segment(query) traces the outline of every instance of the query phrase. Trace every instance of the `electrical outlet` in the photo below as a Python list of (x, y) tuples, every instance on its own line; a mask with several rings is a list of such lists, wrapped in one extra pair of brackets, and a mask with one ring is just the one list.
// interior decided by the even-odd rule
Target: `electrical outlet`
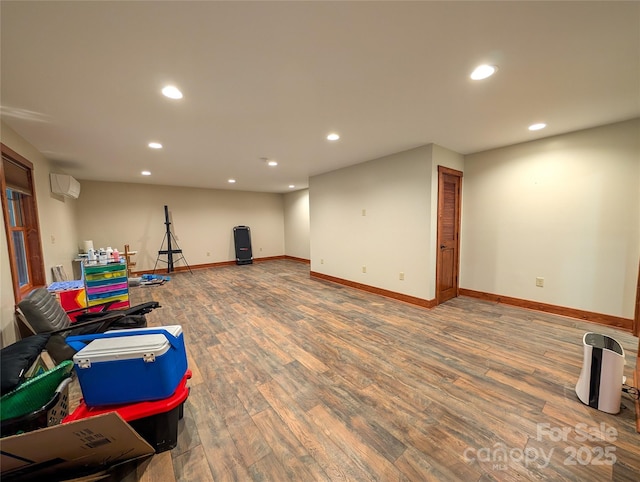
[(320, 262), (320, 264), (324, 264), (324, 259), (321, 259)]
[(206, 252), (206, 256), (210, 257), (208, 256), (210, 256), (210, 252)]
[(51, 235), (51, 243), (54, 244), (55, 244), (56, 240), (55, 236), (53, 235)]
[(404, 280), (404, 272), (400, 272), (399, 275), (399, 280)]
[(366, 209), (362, 209), (362, 216), (366, 216)]
[(366, 266), (362, 266), (362, 273), (366, 273), (367, 271), (367, 270)]
[(544, 287), (544, 278), (542, 277), (536, 277), (536, 287)]

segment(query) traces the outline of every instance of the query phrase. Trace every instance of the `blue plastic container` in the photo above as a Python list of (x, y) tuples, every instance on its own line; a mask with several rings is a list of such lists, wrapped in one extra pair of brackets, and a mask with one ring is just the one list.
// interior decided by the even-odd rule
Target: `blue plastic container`
[(110, 331), (102, 334), (68, 337), (67, 342), (78, 351), (73, 359), (85, 404), (90, 407), (158, 400), (170, 397), (175, 391), (187, 370), (187, 359), (181, 325), (172, 325), (159, 328), (147, 328)]

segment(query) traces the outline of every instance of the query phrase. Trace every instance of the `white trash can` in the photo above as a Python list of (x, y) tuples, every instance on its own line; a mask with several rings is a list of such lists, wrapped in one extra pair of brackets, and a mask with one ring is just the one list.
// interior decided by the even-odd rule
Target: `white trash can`
[(621, 404), (621, 398), (625, 360), (624, 351), (619, 342), (608, 336), (590, 332), (584, 335), (583, 340), (584, 351), (583, 364), (575, 389), (577, 395), (581, 402), (589, 406), (608, 413), (615, 414), (619, 413)]

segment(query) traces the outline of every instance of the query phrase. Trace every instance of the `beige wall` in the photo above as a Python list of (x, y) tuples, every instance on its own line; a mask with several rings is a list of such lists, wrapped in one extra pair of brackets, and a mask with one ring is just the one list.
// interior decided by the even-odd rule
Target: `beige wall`
[[(640, 255), (640, 121), (636, 120), (600, 127), (466, 156), (463, 186), (463, 210), (461, 264), (461, 286), (469, 289), (633, 319), (638, 260)], [(544, 277), (544, 288), (535, 287), (535, 277)]]
[(286, 255), (308, 260), (310, 259), (310, 243), (309, 234), (310, 230), (309, 207), (309, 190), (305, 189), (284, 195), (284, 221), (285, 253)]
[[(82, 191), (77, 208), (78, 233), (77, 244), (81, 245), (83, 240), (92, 240), (95, 248), (110, 246), (123, 251), (125, 244), (138, 251), (135, 270), (149, 270), (153, 268), (165, 236), (164, 204), (169, 208), (172, 233), (190, 266), (235, 260), (235, 252), (233, 238), (233, 227), (239, 225), (250, 226), (254, 258), (284, 255), (284, 222), (282, 194), (244, 192), (135, 184), (82, 181)], [(166, 269), (166, 263), (159, 263), (157, 267)], [(175, 267), (185, 266), (183, 262), (176, 262)]]
[[(69, 275), (71, 275), (71, 261), (76, 253), (77, 230), (76, 226), (75, 213), (76, 200), (68, 199), (51, 193), (49, 177), (50, 172), (64, 172), (53, 167), (38, 151), (4, 123), (1, 123), (0, 130), (2, 143), (33, 163), (36, 195), (44, 260), (47, 282), (51, 282), (52, 277), (51, 268), (55, 265), (62, 264)], [(1, 303), (0, 318), (0, 328), (2, 332), (2, 346), (11, 343), (16, 339), (14, 320), (14, 301), (10, 267), (3, 221), (3, 232), (0, 244)]]
[[(424, 146), (310, 178), (311, 262), (312, 271), (424, 299), (431, 298), (429, 274), (436, 268), (430, 266), (431, 226), (431, 206), (432, 146)], [(399, 280), (399, 272), (405, 273), (405, 281)], [(365, 265), (367, 273), (361, 272)]]
[[(435, 299), (435, 274), (436, 254), (438, 165), (463, 171), (465, 159), (462, 155), (434, 144), (424, 146), (310, 178), (311, 262), (312, 271), (427, 300)], [(400, 272), (404, 273), (405, 280), (398, 279)], [(365, 265), (367, 273), (361, 272)], [(361, 215), (364, 208), (366, 215)]]

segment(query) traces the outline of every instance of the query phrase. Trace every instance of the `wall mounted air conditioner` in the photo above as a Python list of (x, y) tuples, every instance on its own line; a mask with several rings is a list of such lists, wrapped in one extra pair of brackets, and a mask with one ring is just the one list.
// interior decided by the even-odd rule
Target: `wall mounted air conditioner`
[(51, 173), (50, 175), (51, 189), (53, 193), (58, 194), (75, 199), (79, 198), (80, 190), (80, 183), (70, 175), (58, 174)]

